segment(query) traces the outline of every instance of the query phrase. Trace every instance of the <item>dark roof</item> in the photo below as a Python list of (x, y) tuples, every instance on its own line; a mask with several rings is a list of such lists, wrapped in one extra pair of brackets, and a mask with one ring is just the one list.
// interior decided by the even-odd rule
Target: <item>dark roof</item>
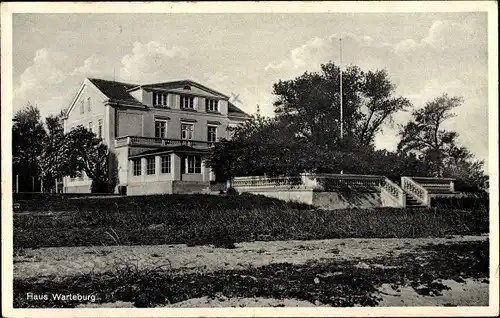
[(208, 149), (201, 149), (195, 148), (188, 146), (182, 145), (180, 146), (168, 146), (145, 151), (129, 156), (129, 158), (136, 157), (140, 157), (150, 155), (167, 152), (171, 151), (175, 152), (179, 151), (180, 152), (207, 152), (208, 154)]
[(249, 115), (239, 108), (230, 102), (228, 102), (228, 111), (229, 115), (235, 114), (236, 115), (245, 117), (249, 117)]
[(139, 106), (143, 106), (143, 104), (141, 103), (128, 93), (127, 90), (138, 86), (135, 84), (124, 83), (113, 81), (105, 80), (101, 79), (89, 78), (90, 81), (104, 94), (111, 100)]
[[(88, 79), (104, 94), (111, 100), (139, 106), (145, 106), (126, 91), (139, 86), (152, 88), (159, 87), (177, 87), (184, 84), (194, 84), (213, 92), (224, 96), (226, 96), (200, 84), (190, 80), (175, 81), (162, 83), (143, 85), (132, 84), (106, 80), (93, 78)], [(248, 117), (248, 114), (230, 102), (228, 102), (228, 115), (234, 115), (244, 117)]]

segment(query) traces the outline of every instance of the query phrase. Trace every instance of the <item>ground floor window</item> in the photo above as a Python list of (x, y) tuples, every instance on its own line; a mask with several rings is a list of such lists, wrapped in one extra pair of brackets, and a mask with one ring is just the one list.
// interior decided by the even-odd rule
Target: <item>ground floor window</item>
[(146, 170), (148, 175), (154, 175), (155, 173), (155, 157), (151, 157), (153, 158), (147, 158), (147, 168)]
[(199, 156), (187, 156), (186, 158), (186, 162), (187, 168), (186, 166), (187, 173), (201, 173), (201, 157)]
[(137, 160), (133, 160), (133, 175), (136, 176), (140, 176), (142, 174), (141, 161), (140, 159), (135, 159)]
[(161, 157), (161, 172), (165, 174), (171, 173), (171, 156), (169, 155), (165, 155)]

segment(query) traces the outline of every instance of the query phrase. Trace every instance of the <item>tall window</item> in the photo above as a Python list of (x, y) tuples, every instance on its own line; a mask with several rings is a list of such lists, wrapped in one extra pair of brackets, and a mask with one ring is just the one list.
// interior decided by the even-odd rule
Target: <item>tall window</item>
[(80, 114), (84, 114), (85, 111), (84, 102), (82, 99), (80, 102)]
[(91, 112), (92, 108), (91, 98), (89, 96), (87, 99), (87, 108), (88, 112)]
[(217, 127), (213, 126), (208, 126), (208, 141), (211, 142), (216, 142), (217, 140)]
[(102, 138), (103, 132), (103, 121), (104, 120), (100, 119), (98, 121), (98, 127), (97, 134), (98, 138)]
[(161, 157), (161, 173), (171, 173), (171, 156), (169, 155), (165, 155)]
[(164, 120), (155, 120), (155, 137), (158, 138), (166, 138), (166, 121)]
[(194, 109), (194, 97), (188, 96), (180, 96), (180, 107), (183, 108)]
[(201, 173), (201, 157), (199, 156), (188, 156), (186, 157), (187, 169), (187, 173)]
[(142, 175), (142, 172), (141, 159), (137, 159), (133, 160), (133, 174), (134, 176), (138, 176)]
[(153, 158), (147, 158), (146, 165), (147, 170), (146, 168), (147, 175), (154, 175), (155, 173), (155, 157), (151, 157)]
[(154, 92), (153, 95), (153, 105), (160, 106), (167, 106), (167, 100), (168, 94), (166, 93), (160, 93)]
[(186, 140), (191, 140), (193, 139), (193, 135), (194, 125), (190, 124), (181, 124), (181, 139)]
[(218, 110), (218, 102), (217, 100), (207, 99), (205, 101), (206, 110), (208, 111), (212, 111), (217, 112)]
[(89, 122), (88, 126), (88, 130), (91, 132), (93, 132), (93, 123), (91, 122)]

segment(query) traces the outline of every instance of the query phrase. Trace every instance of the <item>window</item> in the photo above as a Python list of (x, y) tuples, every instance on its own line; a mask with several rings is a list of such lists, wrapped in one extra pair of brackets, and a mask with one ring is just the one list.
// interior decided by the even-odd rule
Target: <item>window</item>
[(211, 142), (216, 142), (217, 140), (217, 127), (213, 126), (208, 126), (208, 141)]
[(153, 158), (147, 158), (146, 166), (147, 170), (146, 168), (147, 175), (154, 175), (155, 173), (155, 157), (151, 157)]
[(171, 173), (171, 157), (170, 155), (166, 155), (161, 157), (161, 173)]
[(153, 105), (158, 106), (167, 106), (167, 100), (168, 94), (166, 93), (160, 93), (154, 92), (153, 95)]
[(186, 96), (180, 96), (180, 107), (183, 108), (194, 109), (194, 97)]
[(193, 131), (194, 125), (190, 124), (181, 124), (181, 139), (186, 140), (192, 140), (193, 138)]
[(209, 111), (217, 112), (218, 110), (218, 100), (206, 99), (205, 102), (206, 110)]
[(91, 122), (89, 122), (88, 126), (88, 130), (91, 132), (93, 132), (93, 123)]
[(141, 159), (135, 159), (137, 160), (133, 160), (133, 174), (134, 176), (138, 176), (142, 175), (142, 172)]
[(103, 126), (103, 121), (104, 120), (100, 119), (98, 121), (98, 127), (97, 134), (98, 138), (102, 138)]
[(87, 100), (87, 108), (88, 112), (91, 112), (92, 108), (91, 98), (89, 97)]
[(85, 109), (84, 108), (84, 102), (82, 99), (80, 102), (80, 114), (84, 114)]
[(155, 120), (155, 137), (158, 138), (166, 138), (166, 121), (164, 120)]
[(199, 156), (189, 156), (186, 158), (187, 166), (187, 173), (201, 173), (201, 157)]

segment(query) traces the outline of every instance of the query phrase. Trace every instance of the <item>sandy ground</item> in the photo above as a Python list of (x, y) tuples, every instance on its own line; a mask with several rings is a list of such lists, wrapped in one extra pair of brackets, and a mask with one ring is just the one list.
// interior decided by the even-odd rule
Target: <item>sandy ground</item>
[[(418, 294), (410, 287), (401, 287), (398, 291), (394, 291), (389, 284), (383, 284), (377, 293), (382, 299), (377, 306), (382, 307), (426, 306), (488, 306), (489, 292), (489, 284), (466, 278), (465, 283), (458, 283), (452, 280), (437, 280), (441, 283), (449, 287), (451, 290), (444, 290), (440, 296), (423, 296)], [(229, 298), (222, 295), (214, 298), (204, 297), (190, 299), (182, 302), (161, 306), (159, 307), (180, 308), (197, 308), (238, 307), (330, 307), (328, 305), (295, 299), (277, 299), (257, 297), (253, 298)], [(78, 306), (78, 308), (134, 308), (133, 303), (119, 301), (114, 303), (90, 304), (83, 304)]]
[[(236, 244), (236, 249), (217, 248), (210, 246), (200, 246), (190, 247), (183, 245), (139, 246), (62, 247), (57, 248), (25, 249), (19, 255), (14, 257), (14, 278), (55, 279), (70, 276), (108, 271), (120, 264), (132, 263), (143, 269), (153, 268), (162, 265), (166, 265), (165, 270), (171, 268), (181, 272), (211, 272), (223, 269), (244, 269), (250, 266), (257, 267), (268, 265), (272, 263), (283, 263), (302, 264), (312, 261), (358, 260), (361, 266), (371, 259), (386, 256), (398, 256), (402, 251), (406, 253), (428, 244), (447, 244), (465, 241), (486, 241), (489, 236), (455, 236), (443, 238), (395, 239), (342, 239), (307, 241), (287, 241), (253, 242)], [(466, 278), (464, 283), (459, 283), (452, 280), (437, 280), (452, 289), (443, 291), (441, 296), (424, 296), (417, 294), (412, 287), (400, 287), (395, 290), (388, 284), (382, 285), (376, 294), (382, 298), (378, 306), (440, 306), (449, 305), (468, 306), (487, 306), (489, 283)], [(228, 298), (221, 295), (214, 298), (202, 297), (164, 306), (167, 307), (299, 307), (326, 306), (320, 303), (315, 303), (294, 299), (244, 298)], [(79, 307), (122, 308), (133, 307), (133, 303), (121, 302), (101, 304), (83, 304)], [(371, 263), (371, 266), (385, 266)]]
[(64, 277), (91, 273), (102, 273), (122, 264), (133, 263), (141, 269), (150, 269), (164, 264), (165, 271), (170, 268), (184, 272), (211, 272), (223, 269), (244, 269), (250, 266), (257, 267), (268, 265), (272, 263), (281, 263), (304, 264), (310, 261), (321, 260), (366, 260), (389, 255), (396, 256), (402, 252), (410, 252), (418, 247), (430, 244), (452, 243), (463, 241), (470, 241), (487, 240), (488, 236), (455, 236), (447, 238), (391, 239), (340, 239), (305, 241), (286, 241), (252, 242), (236, 244), (236, 249), (217, 248), (210, 246), (201, 246), (189, 247), (185, 245), (129, 246), (64, 247), (32, 249), (25, 249), (19, 255), (14, 257), (14, 278), (45, 278)]

